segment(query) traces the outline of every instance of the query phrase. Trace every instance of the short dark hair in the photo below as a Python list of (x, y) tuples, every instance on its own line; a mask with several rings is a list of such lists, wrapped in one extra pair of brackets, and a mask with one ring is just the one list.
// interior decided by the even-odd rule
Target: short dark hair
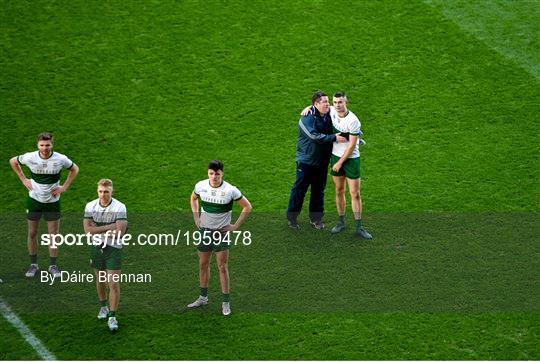
[(216, 171), (220, 171), (219, 170), (223, 171), (224, 170), (224, 166), (222, 162), (218, 160), (213, 160), (209, 163), (208, 168), (209, 169)]
[(346, 93), (342, 91), (338, 91), (334, 93), (333, 97), (338, 98), (347, 98)]
[(317, 91), (313, 94), (312, 99), (312, 105), (313, 105), (321, 99), (322, 97), (327, 96), (323, 91)]
[(38, 142), (42, 140), (50, 140), (51, 142), (53, 141), (53, 137), (52, 133), (46, 132), (42, 132), (37, 136), (37, 140)]

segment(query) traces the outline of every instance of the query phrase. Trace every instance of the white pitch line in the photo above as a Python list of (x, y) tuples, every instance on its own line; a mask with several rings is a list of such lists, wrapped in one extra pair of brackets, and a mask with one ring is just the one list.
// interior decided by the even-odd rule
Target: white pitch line
[(16, 313), (12, 311), (8, 304), (0, 297), (0, 310), (3, 316), (10, 324), (14, 326), (23, 337), (27, 343), (31, 345), (38, 355), (44, 360), (57, 360), (56, 356), (49, 351), (45, 346), (40, 339), (35, 336), (22, 320), (18, 317)]

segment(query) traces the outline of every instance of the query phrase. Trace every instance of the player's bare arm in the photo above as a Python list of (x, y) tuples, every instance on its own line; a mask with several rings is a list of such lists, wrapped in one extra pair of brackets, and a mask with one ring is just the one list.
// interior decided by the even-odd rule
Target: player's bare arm
[(222, 229), (225, 231), (234, 231), (238, 230), (240, 226), (245, 220), (252, 209), (252, 207), (249, 201), (244, 197), (241, 198), (241, 199), (237, 201), (238, 205), (242, 207), (242, 211), (239, 216), (235, 224), (231, 224), (227, 225)]
[(31, 180), (26, 177), (23, 172), (17, 159), (17, 157), (12, 157), (9, 162), (13, 170), (17, 175), (22, 183), (28, 190), (32, 190), (32, 187)]
[(52, 191), (52, 195), (56, 197), (57, 196), (66, 191), (70, 186), (77, 175), (79, 171), (78, 167), (74, 162), (72, 166), (69, 170), (69, 173), (67, 178), (63, 185), (60, 186), (56, 188)]
[(126, 234), (128, 226), (128, 221), (124, 219), (120, 219), (122, 220), (116, 220), (115, 225), (116, 228), (113, 231), (113, 236), (118, 235), (118, 236), (122, 236)]
[(83, 222), (85, 233), (94, 234), (100, 234), (105, 233), (108, 231), (113, 231), (117, 230), (117, 224), (115, 223), (106, 225), (98, 226), (95, 224), (93, 220), (89, 219), (84, 219)]
[(192, 192), (190, 199), (190, 203), (192, 212), (193, 213), (194, 221), (197, 227), (200, 228), (200, 220), (199, 207), (198, 196), (194, 193), (196, 192)]
[(123, 235), (124, 234), (126, 233), (128, 225), (128, 221), (124, 219), (120, 220), (116, 220), (115, 224), (116, 228), (115, 230)]

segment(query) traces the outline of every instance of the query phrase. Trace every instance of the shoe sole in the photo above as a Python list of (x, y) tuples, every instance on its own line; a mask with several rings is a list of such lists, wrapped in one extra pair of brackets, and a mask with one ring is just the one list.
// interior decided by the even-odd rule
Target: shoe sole
[(194, 306), (188, 305), (187, 306), (188, 309), (192, 309), (202, 307), (207, 305), (209, 303), (205, 303), (203, 304)]

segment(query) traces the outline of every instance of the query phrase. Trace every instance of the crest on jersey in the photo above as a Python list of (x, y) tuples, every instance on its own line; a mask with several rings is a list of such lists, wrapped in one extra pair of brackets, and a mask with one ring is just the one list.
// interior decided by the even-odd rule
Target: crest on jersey
[(211, 190), (211, 194), (212, 196), (216, 196), (216, 191), (215, 190)]

